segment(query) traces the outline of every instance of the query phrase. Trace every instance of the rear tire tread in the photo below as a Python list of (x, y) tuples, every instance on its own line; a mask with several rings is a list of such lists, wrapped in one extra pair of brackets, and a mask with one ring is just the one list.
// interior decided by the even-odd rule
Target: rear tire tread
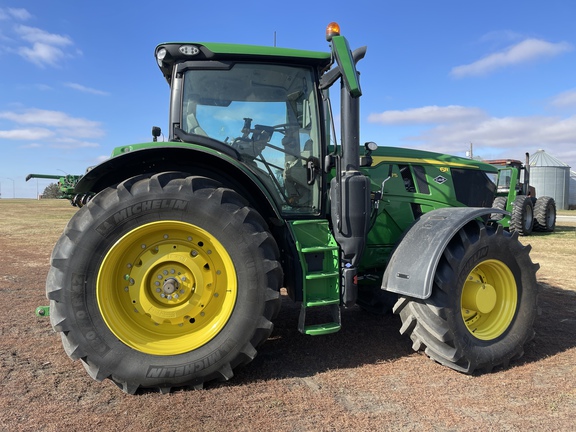
[[(174, 172), (166, 172), (147, 177), (146, 175), (134, 177), (121, 183), (114, 189), (108, 189), (97, 195), (73, 217), (53, 250), (51, 258), (51, 267), (47, 280), (46, 293), (51, 302), (51, 323), (55, 331), (60, 332), (65, 350), (69, 357), (74, 360), (81, 359), (90, 376), (99, 381), (109, 378), (126, 393), (133, 394), (139, 390), (141, 384), (129, 382), (109, 372), (100, 370), (81, 349), (76, 341), (76, 332), (67, 325), (67, 307), (62, 301), (62, 293), (67, 284), (72, 270), (67, 269), (68, 261), (76, 251), (78, 236), (117, 202), (128, 200), (154, 192), (171, 191), (178, 191), (182, 194), (194, 194), (207, 195), (217, 199), (221, 206), (235, 208), (228, 217), (238, 219), (254, 233), (253, 238), (263, 257), (265, 272), (263, 276), (268, 286), (264, 293), (264, 310), (250, 341), (236, 355), (232, 360), (221, 365), (217, 371), (201, 378), (193, 378), (190, 382), (176, 387), (203, 388), (204, 383), (212, 380), (227, 381), (234, 375), (232, 366), (247, 364), (256, 356), (256, 347), (263, 343), (270, 335), (273, 329), (272, 319), (278, 314), (281, 305), (279, 289), (282, 283), (283, 273), (279, 260), (279, 250), (274, 239), (267, 229), (265, 221), (241, 196), (212, 179), (204, 177), (186, 176), (182, 173)], [(163, 383), (150, 388), (155, 389), (161, 393), (170, 392), (173, 386)]]

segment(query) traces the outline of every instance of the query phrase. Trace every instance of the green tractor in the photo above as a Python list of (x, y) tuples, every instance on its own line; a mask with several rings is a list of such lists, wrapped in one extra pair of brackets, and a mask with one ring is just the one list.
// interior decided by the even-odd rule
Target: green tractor
[(511, 232), (516, 232), (520, 235), (525, 236), (530, 235), (532, 231), (551, 232), (555, 230), (556, 216), (556, 206), (553, 197), (543, 196), (536, 198), (536, 189), (530, 185), (530, 171), (529, 154), (525, 153), (525, 164), (518, 160), (505, 159), (497, 160), (488, 160), (487, 162), (497, 167), (498, 171), (496, 196), (493, 203), (493, 207), (508, 212), (508, 214), (496, 213), (491, 216)]
[[(155, 59), (171, 90), (168, 141), (158, 142), (161, 131), (154, 126), (152, 142), (116, 147), (111, 158), (87, 172), (74, 187), (74, 202), (82, 207), (72, 218), (54, 249), (46, 285), (52, 327), (61, 335), (64, 349), (71, 358), (82, 362), (92, 379), (110, 379), (127, 393), (148, 389), (167, 392), (175, 388), (201, 388), (207, 381), (232, 379), (235, 368), (250, 362), (271, 333), (281, 303), (280, 288), (285, 287), (289, 298), (301, 306), (297, 328), (306, 335), (326, 335), (341, 329), (340, 308), (356, 306), (380, 314), (391, 310), (402, 318), (401, 333), (411, 338), (414, 350), (423, 350), (431, 359), (463, 373), (489, 371), (521, 356), (525, 345), (532, 337), (537, 307), (536, 265), (529, 258), (529, 249), (489, 217), (506, 212), (492, 208), (497, 168), (481, 162), (435, 153), (359, 143), (359, 103), (362, 92), (356, 67), (367, 48), (352, 50), (334, 22), (327, 29), (330, 53), (269, 47), (215, 43), (165, 43), (156, 47)], [(336, 143), (329, 89), (338, 82), (340, 91), (341, 141)]]
[[(33, 178), (49, 179), (53, 179), (58, 180), (57, 184), (59, 189), (60, 194), (59, 198), (64, 199), (69, 199), (73, 204), (75, 195), (74, 192), (75, 187), (79, 180), (83, 176), (79, 175), (73, 175), (67, 174), (64, 176), (57, 175), (35, 174), (29, 174), (26, 178), (26, 182)], [(85, 201), (88, 197), (85, 196)], [(80, 200), (80, 206), (82, 203)]]

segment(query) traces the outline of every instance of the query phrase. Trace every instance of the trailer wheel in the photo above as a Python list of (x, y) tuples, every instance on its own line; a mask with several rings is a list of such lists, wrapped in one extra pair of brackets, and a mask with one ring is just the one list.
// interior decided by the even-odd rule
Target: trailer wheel
[(523, 237), (531, 234), (534, 224), (534, 209), (532, 200), (530, 196), (521, 195), (516, 198), (513, 204), (513, 208), (510, 223), (510, 232), (516, 232)]
[(535, 231), (546, 232), (550, 232), (554, 231), (555, 227), (556, 219), (556, 207), (554, 199), (547, 196), (543, 196), (538, 198), (534, 207), (534, 214), (535, 218), (534, 229)]
[(425, 300), (401, 297), (395, 306), (394, 312), (399, 314), (402, 320), (401, 333), (411, 336), (414, 350), (423, 350), (432, 359), (455, 370), (469, 374), (475, 371), (489, 371), (498, 366), (507, 367), (509, 361), (522, 356), (525, 344), (534, 337), (533, 323), (537, 313), (538, 288), (535, 275), (538, 265), (533, 264), (529, 256), (530, 246), (522, 246), (517, 240), (517, 235), (510, 235), (499, 225), (495, 228), (473, 220), (460, 230), (450, 242), (443, 254), (437, 268), (431, 297)]
[(74, 216), (54, 249), (47, 284), (47, 295), (51, 302), (51, 321), (55, 330), (60, 332), (66, 352), (73, 360), (80, 359), (90, 375), (98, 381), (109, 378), (127, 393), (135, 393), (139, 388), (169, 391), (174, 387), (199, 387), (212, 379), (227, 380), (233, 376), (233, 369), (252, 360), (256, 354), (256, 347), (267, 339), (272, 330), (271, 320), (279, 310), (279, 291), (283, 276), (277, 246), (260, 215), (238, 194), (205, 177), (187, 177), (183, 174), (170, 172), (150, 176), (138, 176), (100, 193)]

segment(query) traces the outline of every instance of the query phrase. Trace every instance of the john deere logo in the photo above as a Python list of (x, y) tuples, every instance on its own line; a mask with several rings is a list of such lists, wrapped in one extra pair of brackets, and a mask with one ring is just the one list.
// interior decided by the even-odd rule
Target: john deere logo
[(442, 184), (448, 180), (444, 177), (439, 175), (440, 176), (435, 177), (434, 180), (436, 183), (441, 184)]

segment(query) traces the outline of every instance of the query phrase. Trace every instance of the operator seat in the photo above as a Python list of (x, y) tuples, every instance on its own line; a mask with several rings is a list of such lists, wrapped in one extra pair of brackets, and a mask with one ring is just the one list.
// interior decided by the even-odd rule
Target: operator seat
[(186, 120), (185, 131), (189, 133), (195, 134), (197, 135), (208, 136), (208, 135), (199, 124), (194, 114), (191, 113), (186, 116)]
[(194, 113), (196, 108), (196, 103), (190, 99), (187, 104), (187, 114), (184, 118), (185, 123), (183, 128), (185, 132), (204, 136), (208, 136), (208, 135), (199, 124), (197, 119)]

